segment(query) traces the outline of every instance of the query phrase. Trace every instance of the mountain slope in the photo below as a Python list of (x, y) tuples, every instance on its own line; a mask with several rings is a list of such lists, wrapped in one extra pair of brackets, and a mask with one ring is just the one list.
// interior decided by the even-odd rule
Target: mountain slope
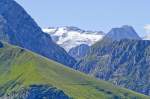
[(0, 40), (2, 40), (18, 46), (28, 49), (46, 57), (61, 63), (66, 65), (68, 66), (72, 66), (76, 61), (70, 56), (65, 51), (65, 50), (57, 45), (52, 41), (50, 36), (42, 31), (41, 29), (30, 16), (26, 13), (24, 9), (13, 0), (0, 0)]
[(69, 50), (68, 54), (77, 60), (79, 60), (86, 56), (89, 52), (90, 50), (90, 46), (89, 46), (85, 44), (82, 44)]
[(52, 98), (47, 98), (53, 95), (53, 99), (68, 99), (72, 97), (72, 98), (79, 99), (110, 99), (126, 98), (127, 99), (149, 99), (149, 97), (144, 95), (138, 94), (132, 91), (127, 90), (122, 88), (116, 87), (104, 81), (99, 81), (93, 78), (87, 76), (77, 71), (72, 70), (60, 64), (54, 62), (38, 55), (21, 48), (15, 47), (4, 43), (0, 43), (0, 92), (0, 96), (5, 98), (8, 97), (13, 97), (19, 95), (19, 97), (23, 97), (23, 99), (42, 99), (40, 98), (34, 97), (34, 95), (39, 97), (51, 99)]
[(65, 27), (51, 28), (47, 28), (43, 29), (43, 31), (51, 35), (52, 38), (54, 42), (55, 42), (65, 49), (68, 53), (69, 51), (69, 50), (73, 48), (82, 45), (80, 44), (85, 44), (89, 46), (90, 46), (96, 42), (100, 40), (104, 37), (105, 34), (101, 31), (87, 31), (80, 29), (79, 28), (70, 26), (71, 27)]
[(89, 54), (77, 64), (77, 65), (73, 67), (81, 71), (98, 78), (112, 82), (113, 84), (128, 88), (141, 93), (148, 95), (150, 95), (150, 86), (149, 81), (150, 81), (149, 77), (150, 73), (150, 41), (136, 40), (127, 40), (115, 41), (111, 41), (110, 39), (108, 40), (103, 40), (92, 46), (90, 54)]

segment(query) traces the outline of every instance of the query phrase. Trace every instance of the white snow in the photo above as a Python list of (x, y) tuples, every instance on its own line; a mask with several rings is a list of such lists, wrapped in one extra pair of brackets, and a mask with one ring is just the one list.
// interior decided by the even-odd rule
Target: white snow
[(88, 31), (80, 30), (82, 31), (76, 30), (71, 30), (71, 28), (68, 30), (69, 27), (61, 27), (59, 28), (49, 28), (43, 29), (43, 31), (51, 35), (52, 38), (57, 37), (58, 37), (58, 40), (55, 40), (55, 42), (65, 49), (67, 51), (68, 51), (72, 48), (78, 46), (82, 44), (86, 44), (90, 46), (96, 42), (100, 40), (104, 37), (105, 34), (102, 32), (96, 32)]
[(50, 29), (46, 28), (42, 30), (47, 33), (52, 33), (56, 31), (56, 29), (51, 29), (53, 28)]

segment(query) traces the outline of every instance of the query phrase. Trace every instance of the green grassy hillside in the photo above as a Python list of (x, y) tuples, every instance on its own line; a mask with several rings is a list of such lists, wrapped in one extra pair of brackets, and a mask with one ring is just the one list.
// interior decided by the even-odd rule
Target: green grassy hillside
[[(0, 48), (0, 82), (1, 88), (2, 88), (6, 87), (3, 85), (9, 84), (10, 81), (15, 81), (16, 83), (12, 85), (11, 85), (6, 89), (5, 90), (7, 94), (11, 93), (11, 92), (19, 90), (23, 87), (28, 87), (31, 85), (51, 85), (63, 91), (67, 95), (76, 99), (149, 99), (150, 97), (143, 95), (135, 93), (135, 92), (114, 86), (111, 84), (104, 81), (100, 81), (93, 78), (89, 77), (84, 74), (74, 70), (72, 70), (60, 64), (54, 62), (38, 55), (23, 49), (6, 44), (3, 43)], [(0, 89), (1, 91), (4, 89)]]

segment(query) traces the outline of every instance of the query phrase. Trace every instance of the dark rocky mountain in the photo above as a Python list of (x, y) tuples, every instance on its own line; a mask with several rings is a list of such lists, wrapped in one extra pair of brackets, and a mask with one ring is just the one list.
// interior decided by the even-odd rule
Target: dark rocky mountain
[(82, 44), (69, 50), (69, 52), (68, 52), (70, 56), (71, 56), (77, 60), (79, 60), (86, 56), (89, 52), (90, 48), (91, 47), (85, 44)]
[(34, 20), (28, 15), (24, 9), (13, 0), (0, 0), (0, 40), (6, 41), (14, 45), (16, 45), (30, 50), (48, 58), (56, 61), (63, 64), (68, 66), (72, 66), (76, 61), (70, 56), (67, 53), (64, 49), (60, 47), (52, 41), (50, 36), (42, 31), (40, 27), (36, 24)]
[(150, 95), (150, 41), (136, 40), (129, 40), (125, 39), (120, 41), (111, 41), (110, 39), (106, 40), (106, 39), (92, 46), (91, 51), (86, 57), (78, 62), (74, 68), (81, 71), (93, 76), (97, 78), (112, 82), (113, 84), (121, 86), (147, 95)]
[(6, 95), (8, 94), (2, 96), (1, 99), (72, 99), (72, 98), (66, 95), (63, 91), (51, 86), (47, 85), (33, 85), (29, 86), (29, 88), (23, 88), (20, 90), (16, 92), (14, 92), (9, 95)]
[(86, 31), (84, 30), (83, 30), (77, 27), (71, 26), (70, 27), (68, 26), (64, 27), (66, 28), (66, 31), (74, 31), (81, 32), (82, 33)]
[(86, 73), (95, 77), (101, 79), (112, 82), (113, 84), (128, 88), (141, 93), (148, 95), (150, 95), (150, 81), (149, 77), (150, 73), (150, 41), (145, 41), (141, 40), (139, 36), (137, 34), (132, 27), (128, 26), (124, 26), (120, 28), (115, 28), (110, 31), (102, 40), (93, 45), (90, 49), (90, 53), (85, 57), (78, 62), (74, 67), (76, 69)]
[(133, 27), (126, 25), (123, 26), (119, 28), (114, 28), (104, 37), (108, 37), (112, 39), (113, 40), (117, 40), (118, 41), (124, 39), (130, 39), (137, 40), (141, 40), (141, 39), (133, 28)]

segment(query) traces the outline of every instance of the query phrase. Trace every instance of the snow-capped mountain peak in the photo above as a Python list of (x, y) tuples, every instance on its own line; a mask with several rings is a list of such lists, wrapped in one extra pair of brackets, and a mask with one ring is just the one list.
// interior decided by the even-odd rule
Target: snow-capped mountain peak
[(52, 38), (54, 42), (55, 42), (61, 46), (68, 51), (72, 48), (78, 46), (82, 44), (86, 44), (90, 46), (96, 42), (100, 40), (104, 37), (105, 34), (101, 31), (86, 31), (76, 27), (59, 27), (55, 28), (51, 27), (49, 28), (43, 29), (43, 31), (51, 35)]

